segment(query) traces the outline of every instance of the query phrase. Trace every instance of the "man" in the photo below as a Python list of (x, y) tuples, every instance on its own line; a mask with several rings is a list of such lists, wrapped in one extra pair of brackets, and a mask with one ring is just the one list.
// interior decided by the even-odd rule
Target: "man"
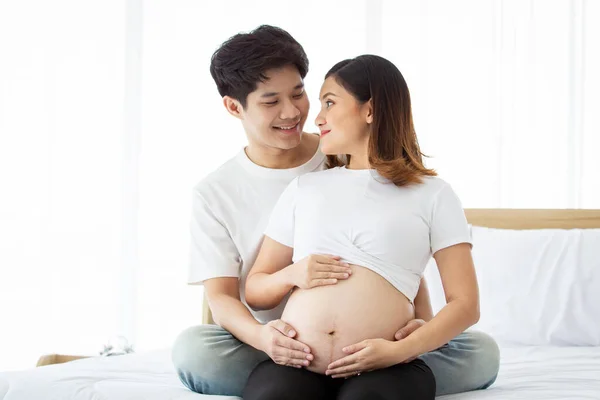
[[(255, 366), (269, 357), (279, 364), (292, 366), (305, 365), (313, 359), (308, 346), (295, 339), (295, 328), (279, 319), (286, 301), (271, 311), (253, 311), (245, 304), (244, 289), (246, 277), (255, 260), (271, 210), (288, 183), (297, 176), (324, 168), (325, 157), (319, 150), (319, 136), (302, 132), (310, 107), (302, 82), (308, 71), (308, 59), (301, 45), (283, 30), (270, 26), (262, 26), (249, 33), (236, 35), (224, 43), (213, 55), (210, 70), (228, 112), (240, 120), (248, 139), (248, 146), (195, 186), (193, 201), (191, 258), (189, 284), (203, 284), (216, 324), (196, 326), (183, 331), (174, 344), (172, 357), (180, 378), (187, 387), (198, 393), (241, 396), (247, 378)], [(491, 337), (479, 332), (465, 332), (440, 349), (421, 356), (435, 374), (437, 395), (486, 388), (494, 382), (498, 371), (499, 357), (498, 347)], [(396, 339), (400, 341), (433, 317), (426, 285), (423, 280), (415, 302), (416, 319), (399, 328)]]

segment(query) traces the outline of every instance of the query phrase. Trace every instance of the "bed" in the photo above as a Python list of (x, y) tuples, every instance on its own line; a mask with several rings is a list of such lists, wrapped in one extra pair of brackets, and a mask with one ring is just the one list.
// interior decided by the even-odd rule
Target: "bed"
[[(473, 229), (474, 253), (482, 296), (482, 319), (476, 328), (489, 331), (501, 344), (501, 368), (496, 383), (487, 390), (439, 397), (444, 400), (467, 399), (600, 399), (600, 268), (600, 210), (521, 210), (469, 209), (465, 213)], [(111, 357), (93, 357), (21, 371), (0, 373), (0, 400), (64, 399), (89, 400), (104, 399), (188, 400), (237, 399), (233, 397), (200, 395), (187, 390), (179, 381), (171, 364), (169, 348), (146, 353)], [(435, 310), (443, 305), (443, 292), (433, 269), (428, 267), (427, 275)], [(511, 296), (493, 296), (505, 287), (511, 287)], [(204, 323), (212, 322), (210, 311), (205, 304)], [(575, 263), (574, 267), (560, 268), (564, 263)]]

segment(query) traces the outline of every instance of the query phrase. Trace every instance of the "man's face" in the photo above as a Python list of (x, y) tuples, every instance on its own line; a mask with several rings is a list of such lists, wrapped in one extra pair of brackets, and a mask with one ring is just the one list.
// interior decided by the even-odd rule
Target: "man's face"
[(303, 81), (297, 69), (293, 66), (286, 66), (281, 68), (268, 70), (265, 74), (268, 79), (258, 84), (257, 89), (248, 95), (246, 108), (241, 111), (241, 120), (250, 141), (266, 147), (284, 150), (295, 148), (300, 143), (302, 132), (309, 110), (309, 102), (304, 89)]

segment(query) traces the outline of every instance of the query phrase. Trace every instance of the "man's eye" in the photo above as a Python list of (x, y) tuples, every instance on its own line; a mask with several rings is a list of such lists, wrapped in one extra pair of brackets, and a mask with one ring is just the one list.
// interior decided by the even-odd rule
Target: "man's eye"
[(296, 98), (294, 99), (299, 99), (303, 97), (304, 96), (304, 92), (301, 93), (296, 95), (292, 97)]
[(274, 102), (269, 102), (263, 104), (270, 105), (274, 105), (278, 103), (278, 101), (272, 101)]

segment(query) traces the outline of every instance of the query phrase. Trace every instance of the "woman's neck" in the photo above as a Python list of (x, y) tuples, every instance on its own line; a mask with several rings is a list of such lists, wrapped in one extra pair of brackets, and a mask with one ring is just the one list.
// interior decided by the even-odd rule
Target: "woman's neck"
[(369, 169), (371, 168), (370, 164), (368, 160), (368, 154), (366, 150), (365, 152), (354, 154), (350, 154), (350, 161), (347, 167), (349, 169)]

